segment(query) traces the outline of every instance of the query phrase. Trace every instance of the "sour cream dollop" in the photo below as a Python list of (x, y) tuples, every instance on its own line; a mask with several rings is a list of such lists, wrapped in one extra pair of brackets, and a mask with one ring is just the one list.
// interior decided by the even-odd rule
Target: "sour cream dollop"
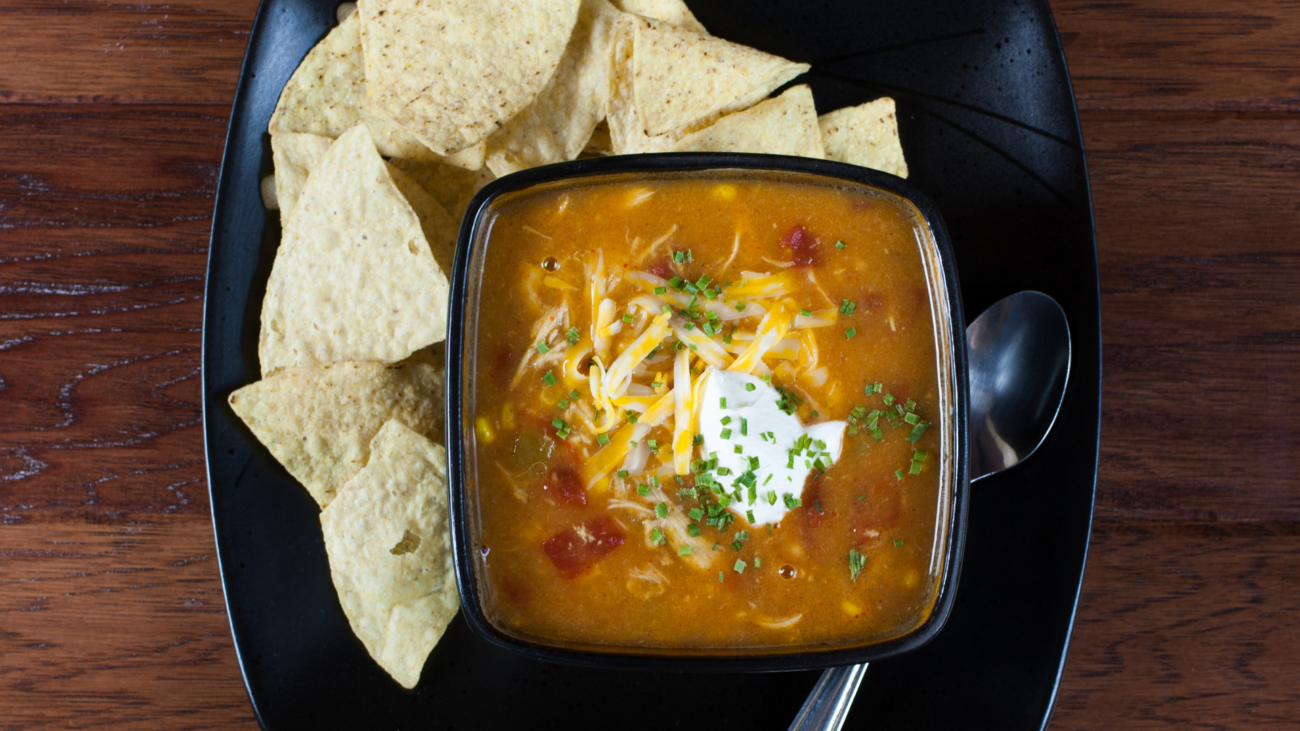
[[(806, 480), (819, 458), (825, 468), (840, 458), (847, 422), (829, 421), (805, 427), (797, 416), (785, 413), (778, 405), (781, 399), (779, 392), (763, 380), (746, 374), (709, 368), (705, 374), (698, 415), (699, 433), (703, 435), (705, 456), (716, 453), (718, 472), (729, 469), (729, 473), (715, 476), (730, 496), (738, 486), (745, 498), (728, 506), (740, 519), (748, 521), (746, 512), (753, 512), (753, 526), (779, 522), (788, 511), (786, 496), (801, 500)], [(755, 499), (750, 503), (748, 488), (735, 482), (749, 470), (754, 474)], [(805, 435), (804, 448), (797, 447)], [(776, 497), (773, 503), (769, 495), (774, 492)], [(758, 458), (756, 467), (751, 458)]]

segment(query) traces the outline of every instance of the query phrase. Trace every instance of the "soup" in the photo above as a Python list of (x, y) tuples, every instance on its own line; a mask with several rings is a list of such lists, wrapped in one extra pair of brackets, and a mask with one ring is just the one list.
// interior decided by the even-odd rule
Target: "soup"
[(690, 177), (607, 178), (533, 188), (499, 197), (489, 214), (472, 374), (466, 381), (466, 408), (472, 429), (470, 537), (481, 575), (480, 600), (489, 621), (512, 637), (568, 646), (695, 650), (766, 650), (872, 642), (897, 637), (921, 625), (931, 612), (940, 582), (949, 479), (943, 437), (949, 405), (939, 379), (928, 230), (911, 204), (883, 190), (795, 176), (731, 172)]

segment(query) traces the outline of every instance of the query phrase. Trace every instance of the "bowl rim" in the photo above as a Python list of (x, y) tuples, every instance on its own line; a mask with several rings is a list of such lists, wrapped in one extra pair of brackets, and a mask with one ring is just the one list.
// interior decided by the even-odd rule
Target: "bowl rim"
[[(931, 641), (945, 625), (953, 609), (966, 541), (966, 527), (969, 504), (968, 383), (964, 312), (950, 239), (937, 208), (929, 198), (899, 177), (871, 169), (823, 159), (744, 153), (656, 153), (589, 158), (528, 169), (493, 180), (474, 195), (461, 222), (450, 283), (446, 351), (446, 422), (450, 533), (462, 613), (475, 634), (497, 647), (538, 660), (585, 667), (651, 671), (746, 672), (805, 670), (870, 662), (916, 650)], [(943, 575), (931, 613), (921, 625), (900, 636), (865, 646), (819, 650), (752, 652), (728, 655), (726, 650), (710, 650), (708, 654), (673, 654), (674, 650), (615, 648), (605, 651), (552, 646), (520, 639), (502, 632), (486, 617), (476, 589), (479, 579), (470, 544), (462, 394), (465, 362), (463, 357), (467, 315), (478, 311), (466, 300), (475, 236), (490, 204), (500, 196), (542, 184), (623, 174), (693, 173), (726, 170), (805, 174), (880, 188), (905, 199), (915, 206), (932, 232), (950, 311), (949, 327), (953, 359), (954, 479)]]

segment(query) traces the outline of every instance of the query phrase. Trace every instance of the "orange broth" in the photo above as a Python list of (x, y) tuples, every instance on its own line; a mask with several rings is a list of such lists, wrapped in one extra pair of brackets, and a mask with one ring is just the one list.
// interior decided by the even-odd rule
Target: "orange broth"
[[(513, 636), (570, 645), (689, 649), (764, 649), (871, 642), (905, 634), (930, 616), (942, 568), (936, 556), (946, 509), (941, 494), (941, 406), (934, 319), (923, 251), (928, 234), (912, 206), (884, 190), (731, 172), (730, 177), (607, 179), (535, 188), (501, 198), (492, 213), (477, 326), (477, 370), (466, 391), (476, 450), (471, 488), (472, 539), (483, 576), (482, 601), (489, 620)], [(677, 423), (675, 380), (680, 337), (707, 338), (714, 344), (684, 345), (693, 385), (709, 369), (702, 348), (723, 368), (735, 365), (764, 331), (781, 335), (776, 347), (755, 361), (752, 374), (781, 387), (781, 406), (805, 424), (847, 420), (841, 455), (813, 469), (780, 522), (751, 526), (744, 511), (752, 499), (736, 474), (712, 474), (697, 439), (699, 416)], [(639, 360), (619, 406), (601, 379), (657, 323), (668, 332), (649, 359)], [(628, 417), (647, 420), (666, 393), (673, 414), (640, 430)], [(748, 317), (710, 319), (738, 304), (763, 308)], [(640, 469), (624, 470), (637, 448), (648, 452)], [(765, 457), (787, 458), (790, 445), (774, 445)], [(600, 319), (603, 300), (613, 301), (613, 312)], [(676, 457), (684, 443), (690, 460)]]

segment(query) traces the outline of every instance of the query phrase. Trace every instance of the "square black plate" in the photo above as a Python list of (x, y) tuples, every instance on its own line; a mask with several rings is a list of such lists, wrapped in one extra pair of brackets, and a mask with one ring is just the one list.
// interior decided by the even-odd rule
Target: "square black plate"
[[(1030, 461), (972, 487), (965, 559), (952, 618), (937, 639), (914, 653), (872, 664), (847, 725), (863, 729), (1042, 728), (1049, 718), (1068, 643), (1086, 555), (1094, 495), (1100, 421), (1100, 313), (1096, 251), (1081, 135), (1064, 58), (1046, 2), (1039, 0), (840, 0), (824, 3), (693, 0), (694, 14), (716, 35), (814, 65), (806, 77), (823, 112), (888, 94), (898, 99), (899, 125), (914, 184), (937, 204), (950, 230), (968, 319), (1007, 294), (1030, 288), (1046, 292), (1064, 306), (1074, 339), (1072, 378), (1053, 432)], [(271, 170), (266, 124), (282, 87), (306, 52), (334, 25), (335, 3), (316, 0), (265, 0), (255, 21), (234, 105), (214, 217), (204, 323), (203, 389), (210, 496), (232, 630), (252, 702), (264, 728), (564, 728), (785, 727), (817, 678), (817, 672), (714, 675), (596, 671), (541, 663), (493, 648), (456, 620), (427, 662), (419, 687), (406, 692), (371, 661), (340, 610), (330, 578), (315, 503), (257, 442), (225, 404), (229, 392), (256, 379), (258, 312), (280, 232), (277, 216), (262, 208), (257, 181)]]

